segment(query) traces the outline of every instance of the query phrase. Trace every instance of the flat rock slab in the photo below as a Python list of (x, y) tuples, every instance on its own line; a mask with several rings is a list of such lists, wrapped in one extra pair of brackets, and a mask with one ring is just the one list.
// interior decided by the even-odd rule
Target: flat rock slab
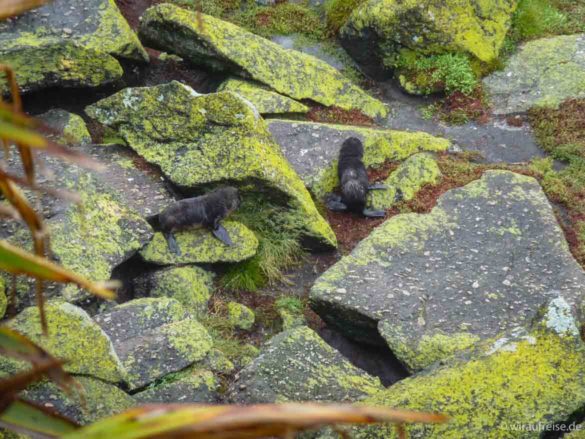
[[(198, 64), (205, 64), (213, 68), (230, 70), (241, 76), (248, 77), (270, 86), (273, 90), (297, 100), (309, 99), (327, 106), (334, 106), (348, 110), (358, 110), (373, 118), (383, 118), (389, 113), (384, 104), (366, 93), (333, 67), (315, 57), (293, 50), (284, 49), (277, 44), (247, 31), (232, 24), (207, 15), (189, 11), (167, 3), (149, 8), (141, 19), (140, 34), (146, 44), (158, 49), (178, 54), (185, 59)], [(205, 26), (198, 26), (202, 22)]]
[(383, 388), (379, 380), (354, 366), (339, 353), (322, 340), (316, 333), (306, 326), (302, 326), (281, 333), (271, 339), (262, 350), (260, 355), (248, 366), (239, 372), (228, 393), (230, 400), (236, 403), (268, 403), (292, 401), (334, 401), (339, 402), (356, 401), (379, 391)]
[(121, 14), (114, 0), (55, 0), (40, 7), (14, 18), (0, 23), (0, 50), (26, 50), (32, 47), (40, 47), (50, 44), (71, 42), (80, 47), (107, 54), (142, 61), (148, 61), (148, 56), (137, 37)]
[(223, 223), (234, 245), (228, 246), (214, 237), (210, 230), (202, 228), (191, 231), (179, 232), (175, 234), (176, 241), (181, 253), (178, 255), (171, 252), (168, 247), (168, 243), (163, 234), (159, 232), (155, 234), (152, 240), (140, 253), (144, 260), (160, 265), (170, 265), (192, 263), (200, 263), (239, 262), (250, 258), (255, 255), (258, 247), (258, 240), (253, 232), (241, 223), (227, 221)]
[[(37, 307), (29, 307), (8, 322), (7, 326), (24, 335), (45, 349), (56, 357), (68, 361), (64, 366), (65, 370), (72, 373), (95, 377), (108, 382), (121, 382), (124, 375), (123, 367), (113, 348), (112, 342), (106, 334), (91, 318), (87, 313), (80, 308), (65, 302), (48, 303), (45, 307), (49, 332), (48, 338), (42, 335), (39, 312)], [(30, 364), (2, 357), (0, 357), (0, 375), (10, 375), (30, 368)]]
[(378, 228), (349, 255), (331, 268), (317, 280), (310, 294), (312, 307), (328, 323), (350, 337), (368, 343), (384, 340), (400, 361), (412, 371), (423, 369), (432, 363), (507, 329), (530, 322), (543, 302), (559, 291), (573, 305), (581, 301), (585, 284), (585, 273), (570, 254), (566, 240), (545, 195), (535, 179), (506, 171), (488, 171), (482, 178), (462, 188), (451, 190), (439, 198), (437, 206), (428, 214), (405, 214), (394, 217)]
[[(443, 413), (450, 417), (449, 422), (442, 424), (410, 424), (405, 428), (411, 438), (486, 438), (491, 439), (540, 437), (540, 433), (528, 427), (559, 425), (571, 420), (585, 404), (585, 346), (579, 336), (578, 323), (570, 312), (570, 305), (561, 297), (552, 300), (535, 326), (529, 329), (515, 328), (483, 343), (476, 348), (406, 379), (364, 401), (365, 404), (426, 412)], [(351, 429), (348, 433), (353, 439), (396, 439), (397, 435), (393, 426), (379, 424)], [(323, 435), (320, 439), (338, 437)], [(525, 426), (523, 430), (517, 426)]]
[(266, 86), (260, 83), (245, 80), (233, 77), (223, 82), (218, 89), (218, 91), (231, 91), (238, 94), (253, 104), (260, 114), (306, 113), (309, 111), (309, 107), (288, 97), (272, 91)]
[(116, 386), (94, 378), (79, 376), (73, 377), (81, 387), (83, 394), (83, 399), (74, 391), (71, 395), (67, 395), (53, 382), (44, 381), (30, 387), (21, 394), (24, 399), (31, 401), (43, 407), (56, 412), (83, 425), (92, 423), (102, 418), (112, 416), (134, 407), (136, 403), (135, 399)]
[(187, 369), (183, 372), (179, 372), (171, 382), (166, 382), (135, 394), (134, 397), (140, 404), (153, 403), (215, 403), (219, 402), (220, 396), (218, 392), (220, 383), (211, 371), (204, 371)]
[(203, 359), (212, 347), (212, 339), (202, 325), (190, 316), (176, 300), (164, 298), (151, 299), (143, 298), (115, 307), (107, 313), (96, 316), (96, 320), (113, 341), (114, 348), (126, 371), (126, 383), (131, 390), (139, 389), (170, 373), (179, 371)]
[(484, 79), (484, 86), (490, 98), (494, 114), (507, 114), (524, 112), (533, 107), (551, 107), (555, 108), (566, 99), (585, 97), (585, 34), (561, 36), (531, 41), (523, 45), (518, 53), (512, 56), (504, 70), (496, 72)]
[(450, 141), (419, 132), (409, 132), (393, 130), (385, 130), (365, 128), (361, 127), (270, 119), (267, 123), (270, 131), (276, 141), (280, 145), (282, 152), (305, 183), (316, 196), (322, 196), (331, 191), (338, 185), (337, 166), (337, 160), (342, 142), (350, 137), (358, 137), (363, 141), (365, 150), (364, 163), (369, 167), (376, 167), (389, 160), (403, 160), (416, 153), (426, 151), (446, 151), (450, 145)]

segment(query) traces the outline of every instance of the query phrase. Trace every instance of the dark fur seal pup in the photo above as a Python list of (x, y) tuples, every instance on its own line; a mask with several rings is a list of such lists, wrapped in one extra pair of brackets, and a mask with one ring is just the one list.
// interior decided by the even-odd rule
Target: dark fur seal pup
[(385, 216), (385, 212), (372, 210), (366, 208), (367, 193), (371, 190), (377, 190), (386, 189), (385, 185), (379, 184), (370, 185), (368, 179), (367, 171), (362, 160), (364, 153), (363, 143), (358, 138), (352, 137), (344, 141), (340, 149), (338, 165), (338, 173), (341, 189), (342, 196), (334, 195), (330, 196), (327, 202), (327, 207), (332, 210), (337, 211), (350, 211), (360, 213), (367, 217), (379, 218)]
[(238, 189), (233, 187), (224, 187), (198, 197), (184, 199), (176, 202), (158, 215), (159, 225), (167, 240), (170, 251), (178, 255), (180, 251), (174, 236), (174, 232), (203, 226), (211, 229), (215, 237), (227, 245), (232, 246), (233, 244), (226, 229), (219, 223), (240, 206), (240, 200)]

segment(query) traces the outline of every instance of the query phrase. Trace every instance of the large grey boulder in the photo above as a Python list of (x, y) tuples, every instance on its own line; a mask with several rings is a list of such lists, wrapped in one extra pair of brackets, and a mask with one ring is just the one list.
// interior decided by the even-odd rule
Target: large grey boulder
[(356, 401), (368, 395), (374, 394), (383, 388), (379, 380), (354, 366), (338, 352), (324, 342), (316, 333), (306, 326), (302, 326), (281, 333), (271, 339), (264, 347), (258, 357), (238, 374), (228, 393), (228, 397), (235, 403), (267, 403), (293, 401)]
[(162, 382), (134, 395), (134, 396), (139, 403), (216, 403), (221, 399), (218, 392), (220, 384), (218, 379), (212, 372), (203, 370), (192, 370), (190, 368), (174, 375), (171, 380)]
[(462, 188), (451, 190), (439, 198), (437, 206), (428, 214), (404, 214), (391, 218), (316, 281), (310, 293), (311, 306), (326, 322), (351, 338), (368, 343), (386, 343), (399, 359), (412, 371), (423, 369), (432, 363), (513, 327), (531, 322), (543, 302), (561, 293), (571, 305), (581, 304), (585, 284), (585, 273), (573, 258), (549, 202), (535, 179), (506, 171), (489, 171), (480, 179)]

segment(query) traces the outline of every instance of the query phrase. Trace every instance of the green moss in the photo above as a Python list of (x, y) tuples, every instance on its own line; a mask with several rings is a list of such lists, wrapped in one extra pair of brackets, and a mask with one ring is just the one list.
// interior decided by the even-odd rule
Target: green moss
[(213, 274), (198, 267), (180, 267), (158, 272), (154, 275), (155, 287), (149, 291), (149, 295), (153, 297), (169, 297), (178, 301), (195, 316), (203, 316), (207, 311), (207, 305), (212, 293), (213, 283)]
[(282, 321), (283, 330), (288, 330), (300, 326), (306, 325), (306, 321), (304, 315), (304, 310), (305, 306), (302, 300), (299, 297), (283, 296), (275, 301), (275, 307)]
[(358, 37), (369, 29), (378, 35), (382, 42), (379, 47), (382, 56), (388, 59), (398, 56), (399, 51), (404, 48), (428, 55), (448, 53), (465, 53), (482, 62), (487, 63), (495, 61), (498, 56), (511, 22), (511, 16), (516, 7), (516, 0), (499, 0), (495, 1), (479, 0), (451, 1), (436, 0), (429, 2), (422, 11), (417, 0), (369, 0), (353, 12), (347, 24), (342, 29), (342, 36), (347, 38)]
[[(311, 56), (291, 50), (286, 50), (274, 43), (248, 32), (229, 23), (205, 15), (201, 18), (206, 25), (204, 33), (197, 27), (197, 14), (165, 4), (150, 8), (143, 17), (141, 25), (141, 33), (146, 40), (164, 50), (172, 50), (183, 57), (193, 62), (207, 64), (213, 67), (223, 67), (223, 62), (227, 62), (232, 66), (236, 65), (250, 77), (269, 86), (276, 91), (297, 100), (309, 99), (327, 106), (335, 106), (348, 110), (358, 110), (373, 118), (384, 118), (388, 112), (383, 103), (370, 96), (346, 78), (337, 70), (326, 63)], [(176, 36), (178, 29), (187, 38), (179, 45)]]
[[(74, 373), (92, 376), (106, 381), (115, 382), (121, 381), (124, 375), (120, 362), (114, 351), (110, 340), (97, 324), (93, 322), (88, 314), (80, 308), (67, 303), (54, 302), (45, 306), (49, 331), (49, 337), (42, 337), (39, 313), (36, 307), (27, 308), (15, 318), (9, 322), (8, 326), (26, 336), (56, 357), (69, 361), (64, 366), (65, 370)], [(19, 369), (24, 366), (21, 362)]]
[(285, 96), (271, 91), (266, 87), (261, 84), (236, 78), (230, 78), (220, 85), (218, 91), (231, 91), (238, 94), (253, 104), (260, 114), (298, 113), (305, 113), (309, 111), (309, 107)]
[(382, 210), (388, 209), (394, 205), (398, 197), (404, 201), (409, 201), (413, 199), (421, 188), (428, 184), (436, 184), (441, 178), (441, 172), (436, 161), (430, 156), (422, 153), (413, 155), (400, 165), (398, 169), (389, 176), (384, 183), (388, 189), (372, 191), (368, 194), (369, 200), (369, 204), (373, 209)]
[(303, 234), (327, 246), (336, 246), (335, 234), (318, 212), (308, 192), (300, 179), (283, 156), (270, 134), (265, 123), (245, 100), (230, 91), (198, 96), (192, 89), (177, 82), (171, 83), (149, 88), (134, 88), (126, 89), (85, 109), (89, 115), (109, 126), (117, 128), (129, 145), (148, 161), (161, 167), (162, 171), (177, 185), (187, 188), (199, 190), (228, 181), (248, 188), (251, 183), (262, 191), (263, 198), (269, 193), (271, 198), (284, 198), (289, 209), (303, 220)]
[(336, 33), (346, 22), (353, 11), (366, 0), (326, 0), (324, 4), (325, 11), (329, 27)]
[(236, 302), (229, 302), (227, 305), (227, 318), (231, 325), (237, 328), (245, 330), (250, 330), (254, 324), (255, 320), (255, 315), (253, 311), (249, 308), (244, 305), (240, 304)]
[(518, 7), (513, 17), (511, 33), (511, 38), (515, 41), (519, 41), (557, 34), (563, 27), (567, 21), (567, 17), (552, 5), (549, 0), (519, 0)]
[[(428, 437), (459, 438), (462, 430), (471, 437), (500, 438), (511, 434), (510, 425), (525, 423), (528, 418), (533, 426), (539, 423), (548, 424), (567, 420), (585, 399), (584, 363), (585, 353), (582, 343), (575, 337), (538, 331), (527, 335), (508, 335), (492, 342), (490, 347), (482, 348), (484, 353), (453, 361), (402, 381), (366, 400), (364, 404), (375, 405), (429, 412), (441, 412), (451, 417), (449, 423), (431, 426), (411, 425), (406, 428), (415, 437), (424, 433)], [(353, 432), (355, 438), (395, 438), (396, 434), (390, 426), (368, 427)]]
[(242, 224), (226, 220), (223, 224), (234, 244), (230, 248), (214, 237), (210, 231), (202, 228), (191, 231), (179, 232), (175, 234), (176, 241), (181, 252), (178, 256), (169, 250), (168, 244), (163, 234), (159, 232), (155, 234), (152, 240), (140, 253), (146, 261), (162, 265), (193, 263), (239, 262), (255, 255), (258, 247), (258, 241), (254, 234)]
[[(16, 78), (22, 91), (31, 91), (53, 86), (70, 87), (95, 87), (109, 83), (121, 78), (123, 71), (118, 61), (110, 55), (92, 50), (79, 47), (71, 43), (63, 43), (59, 44), (49, 44), (38, 47), (32, 46), (10, 50), (0, 49), (0, 62), (11, 66), (16, 72)], [(0, 93), (7, 92), (5, 81), (0, 81)]]

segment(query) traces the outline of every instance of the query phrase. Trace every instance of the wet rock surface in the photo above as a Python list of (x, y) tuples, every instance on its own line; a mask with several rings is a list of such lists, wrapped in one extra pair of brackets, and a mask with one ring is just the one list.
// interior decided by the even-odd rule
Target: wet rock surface
[(398, 215), (380, 226), (349, 255), (335, 265), (317, 280), (311, 291), (311, 305), (328, 324), (350, 337), (367, 343), (383, 341), (409, 369), (415, 371), (509, 328), (531, 322), (542, 303), (560, 292), (573, 305), (580, 304), (585, 275), (571, 255), (549, 203), (537, 182), (531, 178), (504, 171), (488, 171), (481, 179), (459, 189), (451, 190), (441, 197), (431, 213)]

